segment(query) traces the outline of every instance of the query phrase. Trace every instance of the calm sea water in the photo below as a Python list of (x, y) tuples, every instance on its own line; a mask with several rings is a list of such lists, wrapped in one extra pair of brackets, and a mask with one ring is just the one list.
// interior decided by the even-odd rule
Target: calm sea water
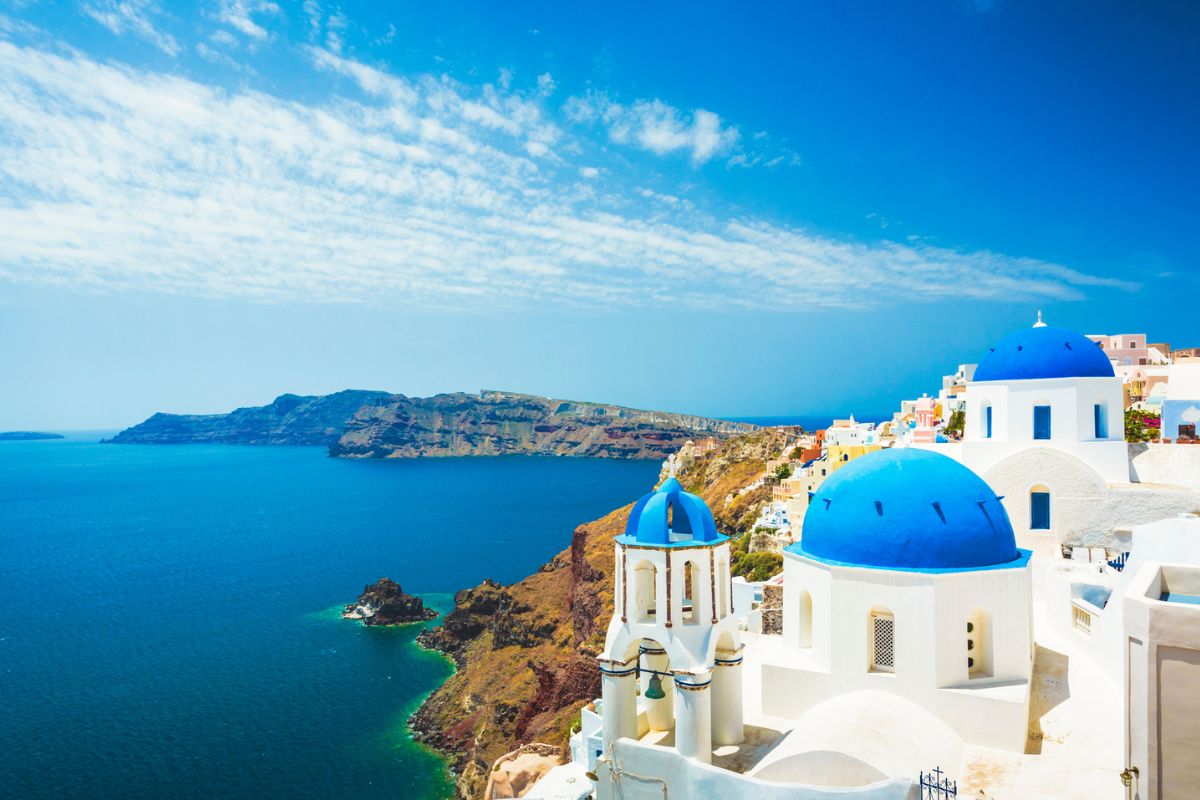
[(380, 631), (338, 618), (339, 606), (384, 574), (445, 610), (453, 592), (490, 577), (507, 582), (522, 578), (567, 544), (572, 529), (647, 490), (657, 475), (657, 463), (522, 457), (380, 462), (329, 459), (321, 448), (99, 445), (93, 436), (61, 441), (0, 443), (0, 796), (21, 798), (435, 798), (447, 795), (449, 782), (439, 758), (408, 739), (405, 718), (452, 670), (444, 659), (413, 644), (420, 625)]

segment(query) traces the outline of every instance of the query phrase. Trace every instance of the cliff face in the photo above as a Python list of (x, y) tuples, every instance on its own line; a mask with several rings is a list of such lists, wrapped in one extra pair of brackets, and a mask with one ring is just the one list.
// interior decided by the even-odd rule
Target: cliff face
[(158, 444), (202, 443), (271, 445), (329, 445), (337, 441), (346, 428), (347, 423), (363, 406), (386, 401), (392, 396), (386, 392), (347, 390), (326, 396), (280, 395), (271, 405), (236, 409), (228, 414), (206, 415), (182, 415), (158, 413), (138, 425), (128, 428), (107, 441), (111, 443)]
[(630, 409), (618, 406), (578, 402), (502, 392), (484, 392), (477, 396), (460, 393), (413, 399), (399, 394), (379, 405), (363, 408), (347, 426), (345, 433), (331, 449), (331, 455), (354, 457), (395, 457), (539, 454), (624, 458), (658, 458), (675, 451), (687, 440), (708, 436), (726, 436), (751, 431), (755, 426), (686, 415)]
[[(564, 747), (580, 707), (598, 696), (601, 687), (595, 656), (600, 652), (613, 606), (613, 537), (623, 531), (629, 509), (629, 505), (576, 529), (567, 548), (537, 572), (508, 587), (489, 581), (456, 595), (455, 608), (439, 626), (423, 633), (419, 641), (452, 655), (460, 669), (426, 701), (410, 721), (416, 737), (451, 755), (457, 775), (460, 797), (481, 798), (493, 761), (522, 744), (536, 741)], [(761, 475), (767, 460), (780, 454), (786, 437), (778, 431), (768, 429), (732, 438), (688, 467), (680, 477), (687, 488), (702, 495), (714, 511), (721, 532), (743, 532), (764, 499), (757, 493), (747, 493), (727, 504), (725, 498)]]
[(106, 441), (113, 443), (188, 443), (328, 445), (333, 456), (362, 458), (534, 454), (656, 459), (676, 450), (688, 439), (729, 436), (753, 430), (756, 426), (699, 417), (498, 392), (442, 394), (423, 399), (370, 391), (349, 390), (317, 398), (284, 394), (267, 406), (242, 408), (220, 415), (180, 415), (159, 413)]

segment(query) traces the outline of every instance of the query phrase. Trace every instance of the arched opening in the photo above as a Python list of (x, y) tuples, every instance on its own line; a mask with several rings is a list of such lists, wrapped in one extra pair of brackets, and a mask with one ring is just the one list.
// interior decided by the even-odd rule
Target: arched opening
[(797, 611), (798, 631), (798, 646), (802, 648), (812, 648), (812, 640), (813, 611), (811, 594), (803, 589), (799, 594)]
[(718, 593), (719, 609), (717, 613), (718, 618), (722, 619), (732, 613), (730, 595), (731, 588), (730, 584), (729, 563), (726, 558), (718, 556), (716, 560), (716, 567), (717, 571), (716, 582)]
[(697, 625), (700, 620), (700, 593), (702, 589), (700, 573), (700, 569), (696, 562), (689, 560), (684, 563), (683, 567), (684, 581), (681, 618), (684, 625)]
[(651, 639), (642, 639), (638, 649), (638, 691), (645, 709), (648, 726), (653, 731), (668, 731), (674, 727), (674, 682), (671, 676), (669, 656), (660, 643)]
[(655, 623), (657, 613), (657, 570), (654, 564), (648, 561), (641, 561), (633, 568), (633, 577), (634, 620), (641, 623)]
[(1051, 530), (1051, 498), (1049, 488), (1039, 484), (1031, 488), (1029, 496), (1030, 520), (1029, 526), (1031, 530)]
[(990, 615), (984, 608), (976, 608), (969, 615), (966, 624), (966, 650), (968, 673), (970, 679), (989, 677), (993, 675), (991, 638), (992, 632)]
[(993, 437), (993, 406), (989, 403), (984, 406), (982, 418), (983, 426), (983, 438), (990, 439)]
[(895, 673), (895, 656), (896, 644), (894, 616), (891, 611), (885, 608), (876, 608), (871, 611), (869, 616), (868, 643), (869, 656), (868, 660), (870, 672)]

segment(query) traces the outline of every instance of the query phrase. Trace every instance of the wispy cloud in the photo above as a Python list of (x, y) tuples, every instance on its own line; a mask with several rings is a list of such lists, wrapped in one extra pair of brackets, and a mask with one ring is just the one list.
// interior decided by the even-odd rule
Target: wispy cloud
[[(468, 87), (438, 77), (403, 78), (320, 47), (308, 51), (314, 67), (347, 78), (346, 91), (318, 104), (295, 102), (248, 89), (226, 90), (188, 79), (0, 41), (0, 221), (0, 280), (106, 291), (136, 289), (204, 296), (485, 310), (506, 307), (602, 308), (648, 306), (779, 309), (868, 306), (910, 298), (1079, 299), (1084, 287), (1116, 284), (1063, 266), (1030, 259), (909, 244), (844, 241), (759, 219), (728, 217), (619, 180), (555, 125), (539, 93)], [(718, 152), (726, 125), (652, 112), (665, 131), (645, 134), (655, 147), (681, 147), (694, 158)], [(639, 121), (628, 135), (643, 136)]]
[(116, 35), (133, 34), (148, 41), (168, 55), (173, 56), (177, 55), (181, 49), (175, 37), (157, 28), (151, 18), (160, 12), (159, 3), (155, 0), (95, 0), (81, 5), (84, 12)]
[(629, 105), (621, 105), (602, 92), (590, 92), (585, 95), (568, 98), (563, 111), (571, 121), (586, 124), (601, 123), (607, 130), (608, 136), (614, 143), (634, 145), (659, 155), (681, 151), (689, 154), (693, 163), (702, 164), (717, 156), (729, 153), (740, 137), (737, 128), (723, 124), (717, 113), (701, 109), (686, 113), (659, 100), (639, 100)]
[(274, 16), (280, 14), (280, 9), (277, 4), (268, 0), (221, 0), (219, 7), (218, 16), (220, 20), (246, 36), (256, 40), (266, 40), (269, 36), (268, 30), (255, 19), (255, 15), (264, 16)]

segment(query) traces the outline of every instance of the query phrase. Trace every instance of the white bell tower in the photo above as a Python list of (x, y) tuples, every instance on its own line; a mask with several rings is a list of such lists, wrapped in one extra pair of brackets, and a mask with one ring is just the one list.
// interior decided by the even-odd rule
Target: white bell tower
[(669, 461), (669, 476), (658, 489), (642, 497), (633, 507), (624, 534), (615, 539), (616, 573), (613, 616), (608, 629), (605, 650), (600, 658), (605, 752), (618, 737), (638, 738), (648, 731), (674, 731), (675, 746), (682, 755), (710, 763), (713, 745), (736, 744), (743, 740), (741, 672), (741, 647), (733, 609), (729, 538), (717, 533), (711, 512), (701, 498), (685, 491), (675, 476), (676, 463), (673, 455)]

